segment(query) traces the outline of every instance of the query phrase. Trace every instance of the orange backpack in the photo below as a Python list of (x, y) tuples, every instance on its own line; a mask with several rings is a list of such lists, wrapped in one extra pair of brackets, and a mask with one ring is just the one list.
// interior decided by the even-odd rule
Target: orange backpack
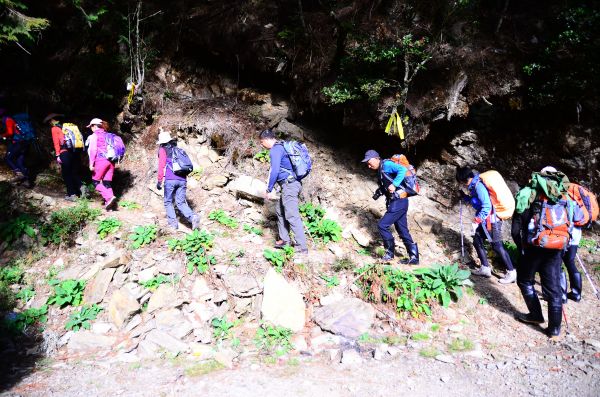
[(404, 184), (406, 188), (406, 192), (409, 197), (416, 195), (420, 193), (420, 187), (418, 182), (416, 170), (414, 166), (410, 164), (406, 156), (402, 154), (396, 154), (391, 157), (391, 161), (392, 161), (405, 167), (407, 170), (403, 184)]
[(496, 214), (500, 219), (505, 220), (511, 218), (515, 209), (515, 201), (512, 193), (501, 175), (496, 170), (491, 170), (480, 174), (480, 179), (483, 183), (489, 192), (492, 205)]
[(583, 220), (579, 222), (575, 222), (575, 226), (582, 227), (588, 226), (598, 219), (599, 209), (597, 198), (593, 193), (581, 186), (571, 182), (568, 186), (568, 196), (578, 204), (584, 214)]
[(528, 226), (528, 232), (527, 241), (532, 245), (547, 249), (560, 250), (567, 248), (571, 237), (573, 222), (574, 202), (568, 199), (566, 196), (556, 204), (550, 204), (545, 197), (541, 198), (532, 204), (533, 211), (533, 215)]

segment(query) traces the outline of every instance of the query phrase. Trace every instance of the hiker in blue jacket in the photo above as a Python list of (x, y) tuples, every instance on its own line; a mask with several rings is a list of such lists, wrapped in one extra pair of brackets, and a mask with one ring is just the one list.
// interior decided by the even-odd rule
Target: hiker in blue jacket
[(489, 191), (481, 180), (479, 173), (475, 172), (467, 167), (457, 168), (456, 174), (456, 178), (458, 182), (466, 185), (469, 193), (468, 196), (461, 191), (463, 198), (466, 202), (472, 205), (476, 212), (472, 225), (473, 231), (473, 244), (481, 263), (481, 268), (472, 271), (473, 274), (489, 278), (492, 274), (483, 240), (488, 239), (494, 251), (502, 261), (507, 270), (505, 276), (497, 281), (503, 284), (515, 283), (517, 275), (509, 255), (504, 247), (502, 239), (502, 220), (496, 214), (493, 207)]
[(402, 184), (404, 180), (407, 170), (405, 167), (390, 160), (381, 160), (380, 155), (374, 150), (368, 150), (362, 162), (367, 163), (368, 168), (378, 171), (378, 180), (379, 188), (374, 194), (373, 199), (377, 199), (384, 194), (386, 198), (386, 212), (378, 223), (378, 228), (383, 241), (385, 251), (382, 261), (391, 261), (394, 257), (395, 244), (394, 237), (389, 229), (393, 225), (403, 241), (409, 258), (401, 260), (402, 264), (418, 265), (419, 261), (419, 253), (417, 244), (414, 242), (408, 228), (407, 215), (409, 204), (408, 196)]
[(262, 146), (270, 151), (270, 163), (271, 165), (267, 189), (265, 195), (266, 199), (274, 199), (273, 189), (276, 183), (281, 187), (281, 194), (279, 202), (276, 206), (276, 210), (279, 239), (275, 243), (274, 248), (282, 248), (291, 244), (290, 232), (292, 232), (300, 254), (306, 254), (308, 250), (303, 224), (299, 210), (299, 198), (302, 188), (302, 183), (295, 178), (291, 162), (282, 143), (277, 140), (275, 134), (272, 130), (268, 129), (261, 132), (259, 138)]

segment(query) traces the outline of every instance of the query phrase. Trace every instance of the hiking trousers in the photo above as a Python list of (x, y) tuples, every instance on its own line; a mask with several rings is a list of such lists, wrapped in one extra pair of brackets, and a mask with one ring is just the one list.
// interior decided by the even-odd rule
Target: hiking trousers
[[(502, 229), (503, 221), (498, 221), (492, 224), (492, 230), (489, 234), (492, 240), (490, 243), (494, 251), (501, 260), (508, 271), (514, 270), (512, 262), (508, 253), (504, 247), (502, 239)], [(486, 227), (484, 222), (477, 228), (474, 236), (473, 237), (473, 244), (475, 248), (482, 265), (488, 267), (489, 263), (487, 256), (487, 252), (484, 246), (484, 242), (487, 238), (486, 234), (483, 228)]]
[(383, 241), (394, 240), (394, 236), (389, 229), (393, 225), (406, 246), (414, 244), (414, 242), (408, 228), (407, 215), (409, 204), (409, 198), (399, 198), (393, 200), (388, 203), (386, 212), (378, 223), (378, 228)]
[(562, 289), (560, 283), (560, 276), (562, 260), (562, 250), (553, 250), (536, 247), (526, 247), (517, 270), (517, 284), (524, 296), (530, 296), (535, 295), (535, 299), (538, 299), (534, 289), (535, 281), (535, 274), (539, 271), (542, 288), (547, 295), (548, 303), (548, 311), (562, 311)]
[(179, 227), (173, 202), (174, 200), (177, 207), (182, 214), (191, 224), (192, 218), (195, 214), (189, 206), (187, 202), (186, 195), (187, 182), (184, 180), (172, 180), (166, 179), (164, 183), (164, 204), (169, 225), (175, 228)]
[(302, 220), (299, 211), (299, 196), (302, 189), (302, 185), (299, 181), (285, 182), (280, 183), (281, 189), (281, 195), (279, 201), (276, 206), (276, 210), (278, 230), (280, 239), (287, 243), (291, 243), (290, 232), (293, 233), (295, 241), (301, 251), (307, 250), (307, 243)]
[(15, 142), (12, 142), (8, 144), (6, 155), (6, 163), (14, 172), (18, 172), (22, 173), (25, 177), (29, 178), (28, 170), (25, 165), (25, 157), (28, 147), (28, 143), (23, 141), (19, 141)]
[(103, 158), (97, 158), (94, 164), (94, 169), (92, 177), (93, 182), (95, 186), (95, 190), (99, 192), (104, 199), (107, 204), (111, 198), (115, 196), (112, 187), (112, 181), (115, 169), (114, 164), (107, 160)]
[(66, 187), (66, 191), (68, 196), (76, 195), (80, 196), (81, 180), (79, 176), (80, 154), (72, 151), (67, 150), (67, 151), (60, 153), (61, 167), (61, 174)]

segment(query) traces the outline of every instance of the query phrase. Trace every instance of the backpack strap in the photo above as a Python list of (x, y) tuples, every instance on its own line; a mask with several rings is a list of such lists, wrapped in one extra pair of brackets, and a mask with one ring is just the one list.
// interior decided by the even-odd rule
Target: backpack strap
[[(291, 156), (285, 145), (286, 141), (281, 140), (276, 142), (275, 145), (279, 144), (283, 147), (284, 151), (284, 152), (287, 156), (290, 162), (290, 165), (292, 165), (292, 161)], [(290, 169), (285, 168), (280, 165), (280, 169), (286, 171), (289, 175), (287, 179), (285, 180), (290, 180), (290, 176), (292, 179), (297, 180), (297, 177), (294, 172), (293, 169), (289, 170)]]

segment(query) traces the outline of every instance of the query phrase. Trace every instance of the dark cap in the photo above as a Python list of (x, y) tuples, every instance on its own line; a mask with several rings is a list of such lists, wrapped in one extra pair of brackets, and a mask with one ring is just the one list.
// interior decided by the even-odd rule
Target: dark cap
[(375, 158), (380, 158), (380, 157), (379, 153), (374, 150), (368, 150), (365, 154), (365, 158), (361, 161), (364, 162), (368, 162), (370, 159)]

